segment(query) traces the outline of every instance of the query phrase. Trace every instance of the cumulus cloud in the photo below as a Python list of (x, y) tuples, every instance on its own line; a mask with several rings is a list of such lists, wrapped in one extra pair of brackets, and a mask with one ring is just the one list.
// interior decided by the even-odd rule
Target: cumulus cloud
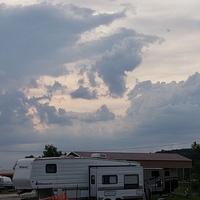
[(137, 127), (133, 127), (135, 132), (139, 135), (148, 137), (150, 136), (156, 140), (154, 141), (164, 139), (173, 141), (175, 134), (176, 136), (176, 140), (183, 140), (186, 138), (191, 141), (194, 135), (198, 133), (200, 128), (199, 117), (200, 119), (200, 104), (199, 100), (200, 96), (200, 86), (199, 82), (200, 78), (200, 73), (196, 73), (191, 76), (185, 81), (178, 82), (162, 83), (158, 82), (153, 84), (151, 81), (147, 81), (140, 83), (130, 92), (129, 97), (131, 102), (131, 106), (127, 110), (127, 119), (133, 119), (137, 123)]

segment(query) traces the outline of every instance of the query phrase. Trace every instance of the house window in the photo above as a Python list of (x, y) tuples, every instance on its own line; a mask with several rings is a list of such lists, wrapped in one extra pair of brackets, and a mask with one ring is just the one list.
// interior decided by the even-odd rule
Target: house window
[(170, 176), (170, 171), (165, 171), (165, 176)]
[(46, 173), (56, 173), (57, 171), (57, 165), (55, 164), (46, 164)]
[(160, 175), (159, 171), (152, 171), (151, 173), (152, 177), (159, 177)]
[(136, 173), (135, 175), (124, 175), (124, 189), (135, 189), (139, 188), (139, 177)]
[(117, 181), (117, 176), (115, 175), (103, 175), (102, 178), (102, 184), (117, 184), (118, 180)]

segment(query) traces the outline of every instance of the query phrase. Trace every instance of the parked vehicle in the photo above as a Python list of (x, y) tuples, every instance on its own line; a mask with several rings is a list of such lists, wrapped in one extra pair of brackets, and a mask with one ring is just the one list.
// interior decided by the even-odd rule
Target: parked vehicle
[(111, 160), (99, 158), (80, 158), (60, 157), (58, 158), (33, 158), (21, 159), (17, 161), (13, 178), (14, 185), (17, 190), (23, 192), (32, 190), (36, 190), (39, 199), (55, 196), (63, 195), (69, 200), (73, 199), (112, 200), (116, 200), (140, 198), (145, 199), (144, 190), (144, 186), (143, 167), (137, 162), (131, 162)]
[(0, 176), (0, 187), (1, 191), (3, 189), (10, 189), (14, 188), (13, 183), (13, 182), (10, 177), (2, 176)]

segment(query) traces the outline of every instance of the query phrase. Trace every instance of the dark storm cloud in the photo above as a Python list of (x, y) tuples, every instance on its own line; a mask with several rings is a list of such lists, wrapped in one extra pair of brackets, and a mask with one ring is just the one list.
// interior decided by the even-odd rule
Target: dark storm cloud
[(47, 4), (39, 4), (27, 6), (22, 6), (10, 7), (2, 4), (0, 7), (0, 41), (1, 45), (0, 50), (0, 58), (1, 62), (0, 67), (1, 81), (13, 78), (19, 78), (24, 76), (56, 75), (62, 74), (64, 70), (63, 64), (70, 61), (74, 58), (66, 52), (72, 52), (72, 48), (76, 43), (82, 33), (99, 26), (103, 24), (106, 25), (119, 18), (124, 17), (124, 13), (105, 14), (93, 15), (94, 11), (90, 9), (77, 7), (73, 5), (69, 5), (64, 7), (58, 6), (54, 6)]
[(85, 99), (97, 99), (98, 97), (96, 91), (97, 90), (90, 91), (88, 87), (78, 86), (80, 87), (76, 90), (70, 93), (71, 97), (74, 99), (78, 98)]

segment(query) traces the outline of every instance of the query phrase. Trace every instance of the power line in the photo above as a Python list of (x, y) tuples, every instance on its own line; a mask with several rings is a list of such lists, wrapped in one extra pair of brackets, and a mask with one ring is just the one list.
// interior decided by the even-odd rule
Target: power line
[(92, 149), (94, 150), (84, 150), (87, 151), (108, 151), (108, 150), (111, 151), (123, 150), (127, 150), (130, 149), (128, 150), (135, 149), (145, 149), (149, 148), (164, 147), (168, 147), (176, 145), (186, 144), (190, 144), (190, 146), (193, 142), (192, 143), (186, 142), (188, 143), (184, 142), (186, 143), (175, 143), (160, 145), (145, 146), (135, 147), (126, 147), (122, 148), (110, 149), (105, 149), (105, 148), (102, 150), (103, 149), (96, 150)]
[[(129, 150), (142, 149), (146, 149), (160, 147), (168, 147), (176, 145), (190, 144), (190, 145), (194, 142), (184, 142), (182, 143), (174, 143), (158, 145), (146, 146), (130, 147), (118, 148), (112, 149), (114, 148), (107, 149), (109, 148), (100, 149), (96, 150), (98, 149), (92, 150), (93, 149), (83, 150), (86, 151), (110, 151)], [(43, 150), (0, 150), (0, 152), (7, 153), (43, 153)], [(69, 152), (71, 151), (62, 150), (62, 152)], [(72, 150), (75, 151), (77, 150)]]
[(43, 150), (39, 151), (33, 150), (0, 150), (0, 152), (9, 153), (27, 153), (25, 152), (30, 153), (39, 153), (43, 152)]

